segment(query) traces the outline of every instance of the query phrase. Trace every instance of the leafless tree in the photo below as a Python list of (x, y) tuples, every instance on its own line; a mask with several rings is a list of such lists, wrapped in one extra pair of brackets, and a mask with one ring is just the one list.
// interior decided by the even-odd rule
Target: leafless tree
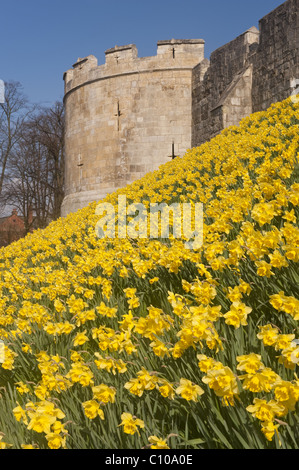
[(61, 204), (63, 199), (64, 165), (64, 112), (62, 103), (57, 102), (50, 108), (40, 108), (23, 123), (21, 134), (15, 147), (14, 153), (9, 162), (7, 174), (1, 196), (3, 202), (8, 205), (12, 205), (18, 209), (23, 217), (26, 233), (33, 228), (32, 211), (34, 212), (34, 227), (43, 228), (52, 220), (57, 219), (60, 215)]
[(43, 108), (32, 122), (32, 125), (37, 133), (39, 143), (41, 144), (47, 153), (47, 168), (49, 173), (48, 184), (52, 196), (51, 201), (51, 216), (54, 220), (60, 217), (61, 213), (61, 206), (64, 195), (64, 108), (62, 102), (57, 101), (51, 108)]
[(29, 109), (28, 102), (23, 92), (22, 85), (18, 82), (5, 82), (5, 99), (4, 103), (0, 103), (0, 194), (1, 196), (5, 177), (10, 159), (13, 157), (14, 151), (21, 137), (24, 122), (27, 120), (32, 109)]
[(47, 158), (44, 149), (36, 139), (33, 130), (25, 126), (22, 137), (20, 141), (13, 157), (10, 161), (8, 175), (5, 180), (2, 193), (2, 199), (6, 205), (10, 205), (18, 209), (18, 211), (23, 217), (26, 234), (33, 228), (33, 222), (32, 215), (33, 209), (35, 214), (35, 227), (42, 228), (46, 226), (50, 216), (50, 211), (49, 209), (51, 196), (49, 190), (47, 182), (48, 176), (47, 165), (48, 167)]

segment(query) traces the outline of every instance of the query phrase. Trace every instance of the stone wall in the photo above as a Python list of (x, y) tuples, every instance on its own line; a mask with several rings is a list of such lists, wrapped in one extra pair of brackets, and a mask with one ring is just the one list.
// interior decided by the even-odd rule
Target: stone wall
[(193, 104), (192, 111), (192, 146), (197, 146), (213, 137), (226, 127), (238, 124), (242, 118), (254, 112), (267, 109), (271, 104), (285, 99), (291, 95), (295, 87), (296, 78), (299, 81), (299, 0), (288, 0), (259, 21), (259, 30), (253, 27), (229, 43), (221, 47), (211, 54), (210, 62), (206, 60), (195, 67), (193, 72), (192, 93)]
[(192, 146), (196, 146), (214, 136), (227, 126), (237, 124), (244, 117), (252, 112), (251, 99), (252, 69), (250, 59), (258, 43), (259, 33), (257, 29), (253, 27), (229, 43), (223, 46), (212, 53), (210, 58), (210, 62), (206, 60), (194, 68), (192, 88), (192, 98), (193, 102), (192, 113), (192, 124), (193, 128), (192, 139)]
[(252, 100), (253, 112), (267, 109), (272, 103), (283, 100), (290, 96), (293, 88), (292, 81), (299, 78), (299, 0), (289, 0), (260, 20), (259, 24), (260, 30), (260, 39), (259, 46), (253, 60), (253, 79)]

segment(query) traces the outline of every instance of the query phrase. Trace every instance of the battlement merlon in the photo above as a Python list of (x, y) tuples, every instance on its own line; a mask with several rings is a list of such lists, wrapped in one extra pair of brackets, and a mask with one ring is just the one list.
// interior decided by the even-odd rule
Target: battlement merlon
[(69, 82), (74, 78), (74, 74), (83, 73), (89, 72), (92, 69), (97, 67), (98, 65), (98, 61), (96, 57), (92, 55), (90, 55), (84, 58), (78, 58), (78, 60), (73, 64), (72, 69), (67, 70), (63, 75), (63, 79), (65, 83), (65, 85)]
[(138, 52), (137, 48), (135, 44), (128, 44), (130, 45), (120, 46), (116, 46), (113, 48), (109, 49), (105, 51), (106, 64), (107, 66), (112, 65), (118, 64), (125, 61), (125, 62), (129, 62), (138, 58)]
[(158, 46), (157, 53), (158, 56), (162, 55), (166, 56), (170, 56), (174, 58), (181, 55), (188, 56), (196, 57), (199, 62), (204, 59), (204, 48), (205, 42), (203, 39), (199, 39), (181, 40), (172, 39), (168, 40), (158, 41), (157, 46)]

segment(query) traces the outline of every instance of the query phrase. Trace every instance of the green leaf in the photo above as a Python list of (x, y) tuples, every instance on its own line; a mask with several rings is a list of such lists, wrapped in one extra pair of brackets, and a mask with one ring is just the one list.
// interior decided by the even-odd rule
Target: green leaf
[(233, 447), (228, 441), (221, 431), (220, 430), (215, 424), (216, 423), (210, 422), (210, 424), (218, 438), (219, 438), (221, 443), (225, 445), (225, 448), (229, 449), (233, 449)]
[(187, 441), (186, 442), (187, 445), (197, 445), (204, 444), (207, 442), (199, 438), (196, 439), (194, 439)]

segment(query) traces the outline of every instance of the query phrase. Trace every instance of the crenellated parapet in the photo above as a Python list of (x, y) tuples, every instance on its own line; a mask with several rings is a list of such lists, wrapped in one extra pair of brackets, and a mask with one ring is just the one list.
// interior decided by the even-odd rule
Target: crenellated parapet
[(160, 41), (157, 44), (157, 56), (138, 58), (138, 52), (137, 47), (133, 44), (122, 46), (116, 46), (105, 51), (105, 64), (99, 65), (96, 57), (92, 55), (83, 58), (79, 58), (72, 68), (64, 73), (65, 91), (65, 95), (80, 86), (84, 86), (94, 81), (112, 78), (121, 75), (136, 74), (159, 71), (167, 69), (175, 70), (180, 69), (191, 69), (204, 59), (204, 47), (205, 41), (201, 39), (189, 40), (174, 40)]

